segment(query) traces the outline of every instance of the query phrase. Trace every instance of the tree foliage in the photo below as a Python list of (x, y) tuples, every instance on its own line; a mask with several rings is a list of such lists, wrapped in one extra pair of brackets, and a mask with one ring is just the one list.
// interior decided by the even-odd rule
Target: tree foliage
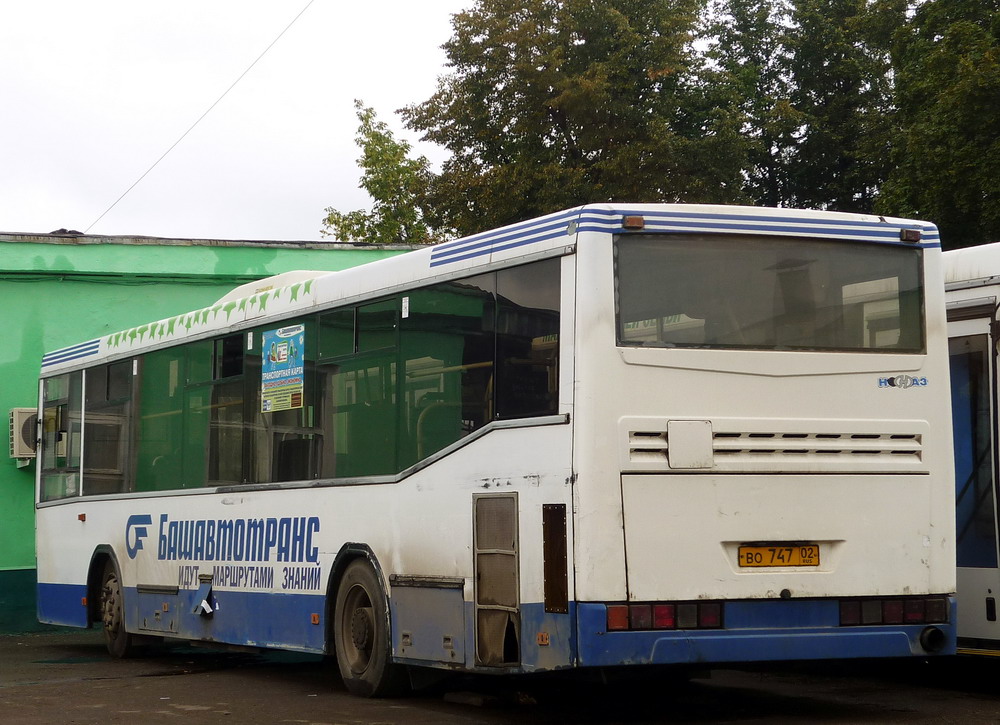
[(925, 217), (939, 224), (946, 247), (959, 247), (1000, 240), (1000, 115), (996, 114), (1000, 101), (1000, 0), (936, 0), (919, 5), (910, 22), (896, 36), (895, 59), (898, 70), (896, 96), (899, 108), (899, 140), (893, 152), (893, 168), (886, 181), (878, 207), (881, 211)]
[(803, 115), (791, 102), (792, 81), (789, 75), (791, 61), (786, 37), (790, 14), (788, 0), (716, 0), (710, 4), (703, 35), (710, 40), (706, 55), (711, 65), (703, 70), (702, 83), (713, 90), (719, 106), (727, 108), (738, 124), (746, 145), (743, 173), (743, 196), (750, 202), (771, 206), (787, 203), (790, 194), (789, 168), (798, 130), (803, 123)]
[(803, 120), (788, 163), (790, 180), (787, 203), (794, 206), (869, 213), (887, 170), (892, 118), (891, 77), (888, 49), (880, 46), (885, 37), (879, 33), (879, 21), (903, 19), (877, 13), (867, 0), (795, 0), (791, 14), (792, 25), (788, 32), (789, 78), (791, 86), (790, 101)]
[(453, 36), (445, 45), (449, 67), (431, 98), (400, 110), (405, 125), (450, 152), (440, 171), (432, 174), (425, 159), (408, 159), (409, 148), (360, 105), (363, 185), (377, 202), (372, 213), (331, 211), (326, 224), (339, 238), (408, 241), (432, 239), (432, 230), (471, 233), (583, 203), (609, 201), (739, 202), (911, 216), (937, 222), (947, 248), (1000, 240), (1000, 12), (1000, 0), (472, 0), (471, 8), (453, 17)]
[(373, 109), (356, 100), (355, 105), (360, 124), (356, 140), (363, 153), (358, 162), (363, 172), (360, 184), (374, 200), (371, 211), (357, 210), (344, 213), (331, 207), (327, 207), (321, 234), (346, 242), (393, 244), (422, 244), (438, 241), (424, 218), (418, 201), (427, 185), (430, 174), (428, 160), (423, 156), (413, 159), (409, 157), (411, 146), (405, 141), (396, 139), (387, 125), (377, 119)]
[(647, 201), (677, 200), (728, 201), (739, 194), (740, 163), (731, 150), (742, 143), (737, 129), (706, 103), (693, 79), (695, 60), (689, 48), (701, 0), (480, 0), (469, 10), (454, 16), (454, 35), (445, 45), (450, 73), (440, 79), (437, 91), (429, 100), (402, 110), (407, 125), (452, 153), (432, 182), (427, 199), (436, 223), (468, 233), (582, 203), (612, 200)]

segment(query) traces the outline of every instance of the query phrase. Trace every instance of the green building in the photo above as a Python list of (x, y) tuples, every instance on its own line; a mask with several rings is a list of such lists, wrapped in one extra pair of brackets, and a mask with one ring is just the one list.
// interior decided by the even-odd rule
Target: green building
[[(186, 240), (145, 237), (90, 236), (63, 230), (49, 234), (0, 234), (0, 308), (7, 331), (0, 347), (0, 409), (6, 417), (13, 409), (37, 407), (38, 377), (42, 353), (151, 321), (207, 306), (238, 285), (291, 270), (339, 270), (402, 253), (410, 248), (301, 242)], [(16, 458), (4, 451), (0, 453), (0, 633), (25, 631), (39, 627), (35, 618), (34, 480), (36, 466), (32, 458)]]

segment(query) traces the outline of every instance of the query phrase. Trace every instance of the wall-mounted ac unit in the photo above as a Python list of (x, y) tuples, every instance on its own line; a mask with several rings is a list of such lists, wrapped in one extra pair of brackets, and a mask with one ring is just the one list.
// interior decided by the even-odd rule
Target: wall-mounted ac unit
[(12, 408), (9, 416), (10, 426), (10, 457), (20, 459), (33, 458), (36, 454), (37, 432), (37, 408)]

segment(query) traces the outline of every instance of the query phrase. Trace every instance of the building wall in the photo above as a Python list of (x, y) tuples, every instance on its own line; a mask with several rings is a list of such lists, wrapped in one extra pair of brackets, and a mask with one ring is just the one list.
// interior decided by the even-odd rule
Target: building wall
[[(339, 245), (111, 237), (0, 234), (0, 317), (4, 327), (0, 344), (0, 412), (5, 418), (12, 407), (37, 407), (39, 367), (42, 353), (130, 327), (210, 305), (234, 287), (253, 280), (296, 269), (338, 270), (401, 253), (407, 248), (363, 247)], [(18, 632), (38, 628), (35, 618), (34, 487), (35, 465), (10, 459), (5, 450), (0, 451), (0, 632)]]

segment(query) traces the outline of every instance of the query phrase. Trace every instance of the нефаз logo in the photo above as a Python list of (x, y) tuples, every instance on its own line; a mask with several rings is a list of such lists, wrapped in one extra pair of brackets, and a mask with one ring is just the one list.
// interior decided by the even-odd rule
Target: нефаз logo
[(142, 539), (148, 537), (149, 532), (147, 527), (151, 525), (152, 520), (150, 515), (141, 515), (137, 514), (129, 517), (126, 525), (125, 540), (127, 553), (130, 559), (134, 559), (139, 550), (143, 549)]
[(906, 389), (916, 387), (924, 387), (928, 385), (928, 381), (926, 377), (916, 377), (904, 374), (890, 377), (880, 377), (878, 383), (878, 387), (883, 388), (893, 388)]

